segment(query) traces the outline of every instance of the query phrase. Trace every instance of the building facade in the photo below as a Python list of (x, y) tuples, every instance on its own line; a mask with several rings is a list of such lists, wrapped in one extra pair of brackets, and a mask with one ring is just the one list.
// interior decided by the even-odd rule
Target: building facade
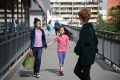
[(46, 16), (47, 18), (46, 14), (47, 16), (47, 10), (51, 9), (50, 8), (50, 0), (34, 0), (34, 3), (33, 1), (31, 2), (30, 15), (30, 27), (32, 27), (33, 29), (34, 23), (33, 25), (34, 18), (39, 18), (41, 21), (41, 26), (45, 26), (47, 23)]
[(120, 4), (120, 0), (107, 0), (107, 9), (111, 9), (110, 8)]
[(37, 3), (37, 1), (33, 2), (31, 2), (30, 15), (30, 27), (33, 28), (34, 27), (34, 23), (32, 22), (34, 22), (34, 18), (37, 18), (41, 20), (41, 25), (43, 25), (42, 18), (43, 20), (43, 18), (42, 14), (45, 13), (43, 9), (41, 9)]
[(29, 27), (29, 17), (28, 13), (29, 15), (29, 10), (31, 2), (27, 0), (21, 1), (23, 0), (11, 0), (7, 1), (1, 0), (0, 3), (0, 35), (3, 35), (8, 34), (13, 32), (17, 32), (25, 28)]
[(77, 16), (78, 11), (84, 8), (90, 8), (92, 13), (91, 18), (89, 21), (90, 22), (96, 23), (98, 16), (98, 1), (96, 0), (50, 0), (51, 8), (51, 12), (50, 12), (52, 15), (52, 19), (56, 18), (60, 19), (58, 18), (63, 18), (64, 20), (68, 20), (70, 23), (75, 24), (80, 24), (79, 20), (78, 19), (78, 14)]

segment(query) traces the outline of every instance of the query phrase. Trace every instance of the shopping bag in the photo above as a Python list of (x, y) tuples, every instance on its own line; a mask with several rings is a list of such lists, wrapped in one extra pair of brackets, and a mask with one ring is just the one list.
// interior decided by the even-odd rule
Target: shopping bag
[(27, 54), (22, 64), (24, 68), (29, 70), (33, 70), (34, 62), (35, 59), (34, 56), (31, 56)]

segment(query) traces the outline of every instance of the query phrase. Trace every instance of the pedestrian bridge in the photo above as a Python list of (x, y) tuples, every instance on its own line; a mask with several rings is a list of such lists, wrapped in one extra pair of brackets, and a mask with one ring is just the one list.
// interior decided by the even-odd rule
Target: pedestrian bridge
[[(30, 40), (29, 38), (31, 29), (26, 29), (26, 30), (12, 34), (0, 37), (0, 51), (1, 49), (0, 55), (1, 53), (0, 60), (0, 74), (1, 78), (0, 80), (37, 80), (37, 78), (32, 77), (33, 71), (24, 69), (22, 65), (20, 64), (23, 62), (24, 58), (27, 53), (29, 49)], [(119, 38), (120, 34), (113, 33), (109, 32), (100, 31), (96, 31), (98, 37), (99, 43), (98, 47), (99, 49), (99, 53), (97, 53), (96, 58), (94, 65), (92, 65), (91, 70), (91, 80), (120, 80), (120, 72), (119, 74), (120, 66), (120, 42)], [(56, 51), (57, 43), (55, 43), (55, 44), (43, 50), (42, 61), (41, 69), (40, 74), (41, 75), (40, 79), (43, 80), (80, 80), (75, 75), (73, 72), (74, 67), (77, 61), (78, 56), (76, 56), (74, 52), (69, 52), (69, 49), (67, 52), (64, 69), (65, 75), (63, 76), (59, 76), (58, 74), (59, 66), (58, 59)], [(64, 25), (68, 31), (69, 30), (72, 34), (71, 43), (73, 50), (76, 43), (74, 43), (78, 40), (79, 32), (80, 29), (75, 27), (71, 26)], [(54, 30), (49, 37), (46, 33), (47, 43), (48, 43), (52, 41), (55, 37)]]

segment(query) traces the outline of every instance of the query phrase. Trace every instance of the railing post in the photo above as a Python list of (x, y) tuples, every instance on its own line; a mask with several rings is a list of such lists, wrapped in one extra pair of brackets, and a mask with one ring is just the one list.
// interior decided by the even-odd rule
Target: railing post
[(104, 60), (105, 59), (104, 54), (104, 45), (105, 37), (105, 33), (103, 33), (102, 38), (102, 60)]
[(111, 38), (110, 45), (110, 54), (111, 66), (113, 65), (112, 58), (112, 54), (111, 56), (112, 52), (111, 54), (112, 46), (112, 44), (113, 34), (110, 34)]

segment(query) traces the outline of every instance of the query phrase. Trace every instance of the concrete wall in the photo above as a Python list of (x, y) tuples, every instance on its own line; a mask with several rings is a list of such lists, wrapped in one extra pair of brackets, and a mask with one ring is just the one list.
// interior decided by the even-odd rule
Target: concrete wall
[(34, 3), (33, 0), (31, 2), (31, 6), (30, 10), (41, 10), (41, 8), (39, 8), (38, 4)]
[(41, 20), (41, 25), (42, 23), (42, 12), (41, 11), (37, 11), (33, 10), (35, 11), (30, 11), (30, 27), (33, 27), (34, 26), (33, 21), (34, 23), (34, 18), (37, 18)]

